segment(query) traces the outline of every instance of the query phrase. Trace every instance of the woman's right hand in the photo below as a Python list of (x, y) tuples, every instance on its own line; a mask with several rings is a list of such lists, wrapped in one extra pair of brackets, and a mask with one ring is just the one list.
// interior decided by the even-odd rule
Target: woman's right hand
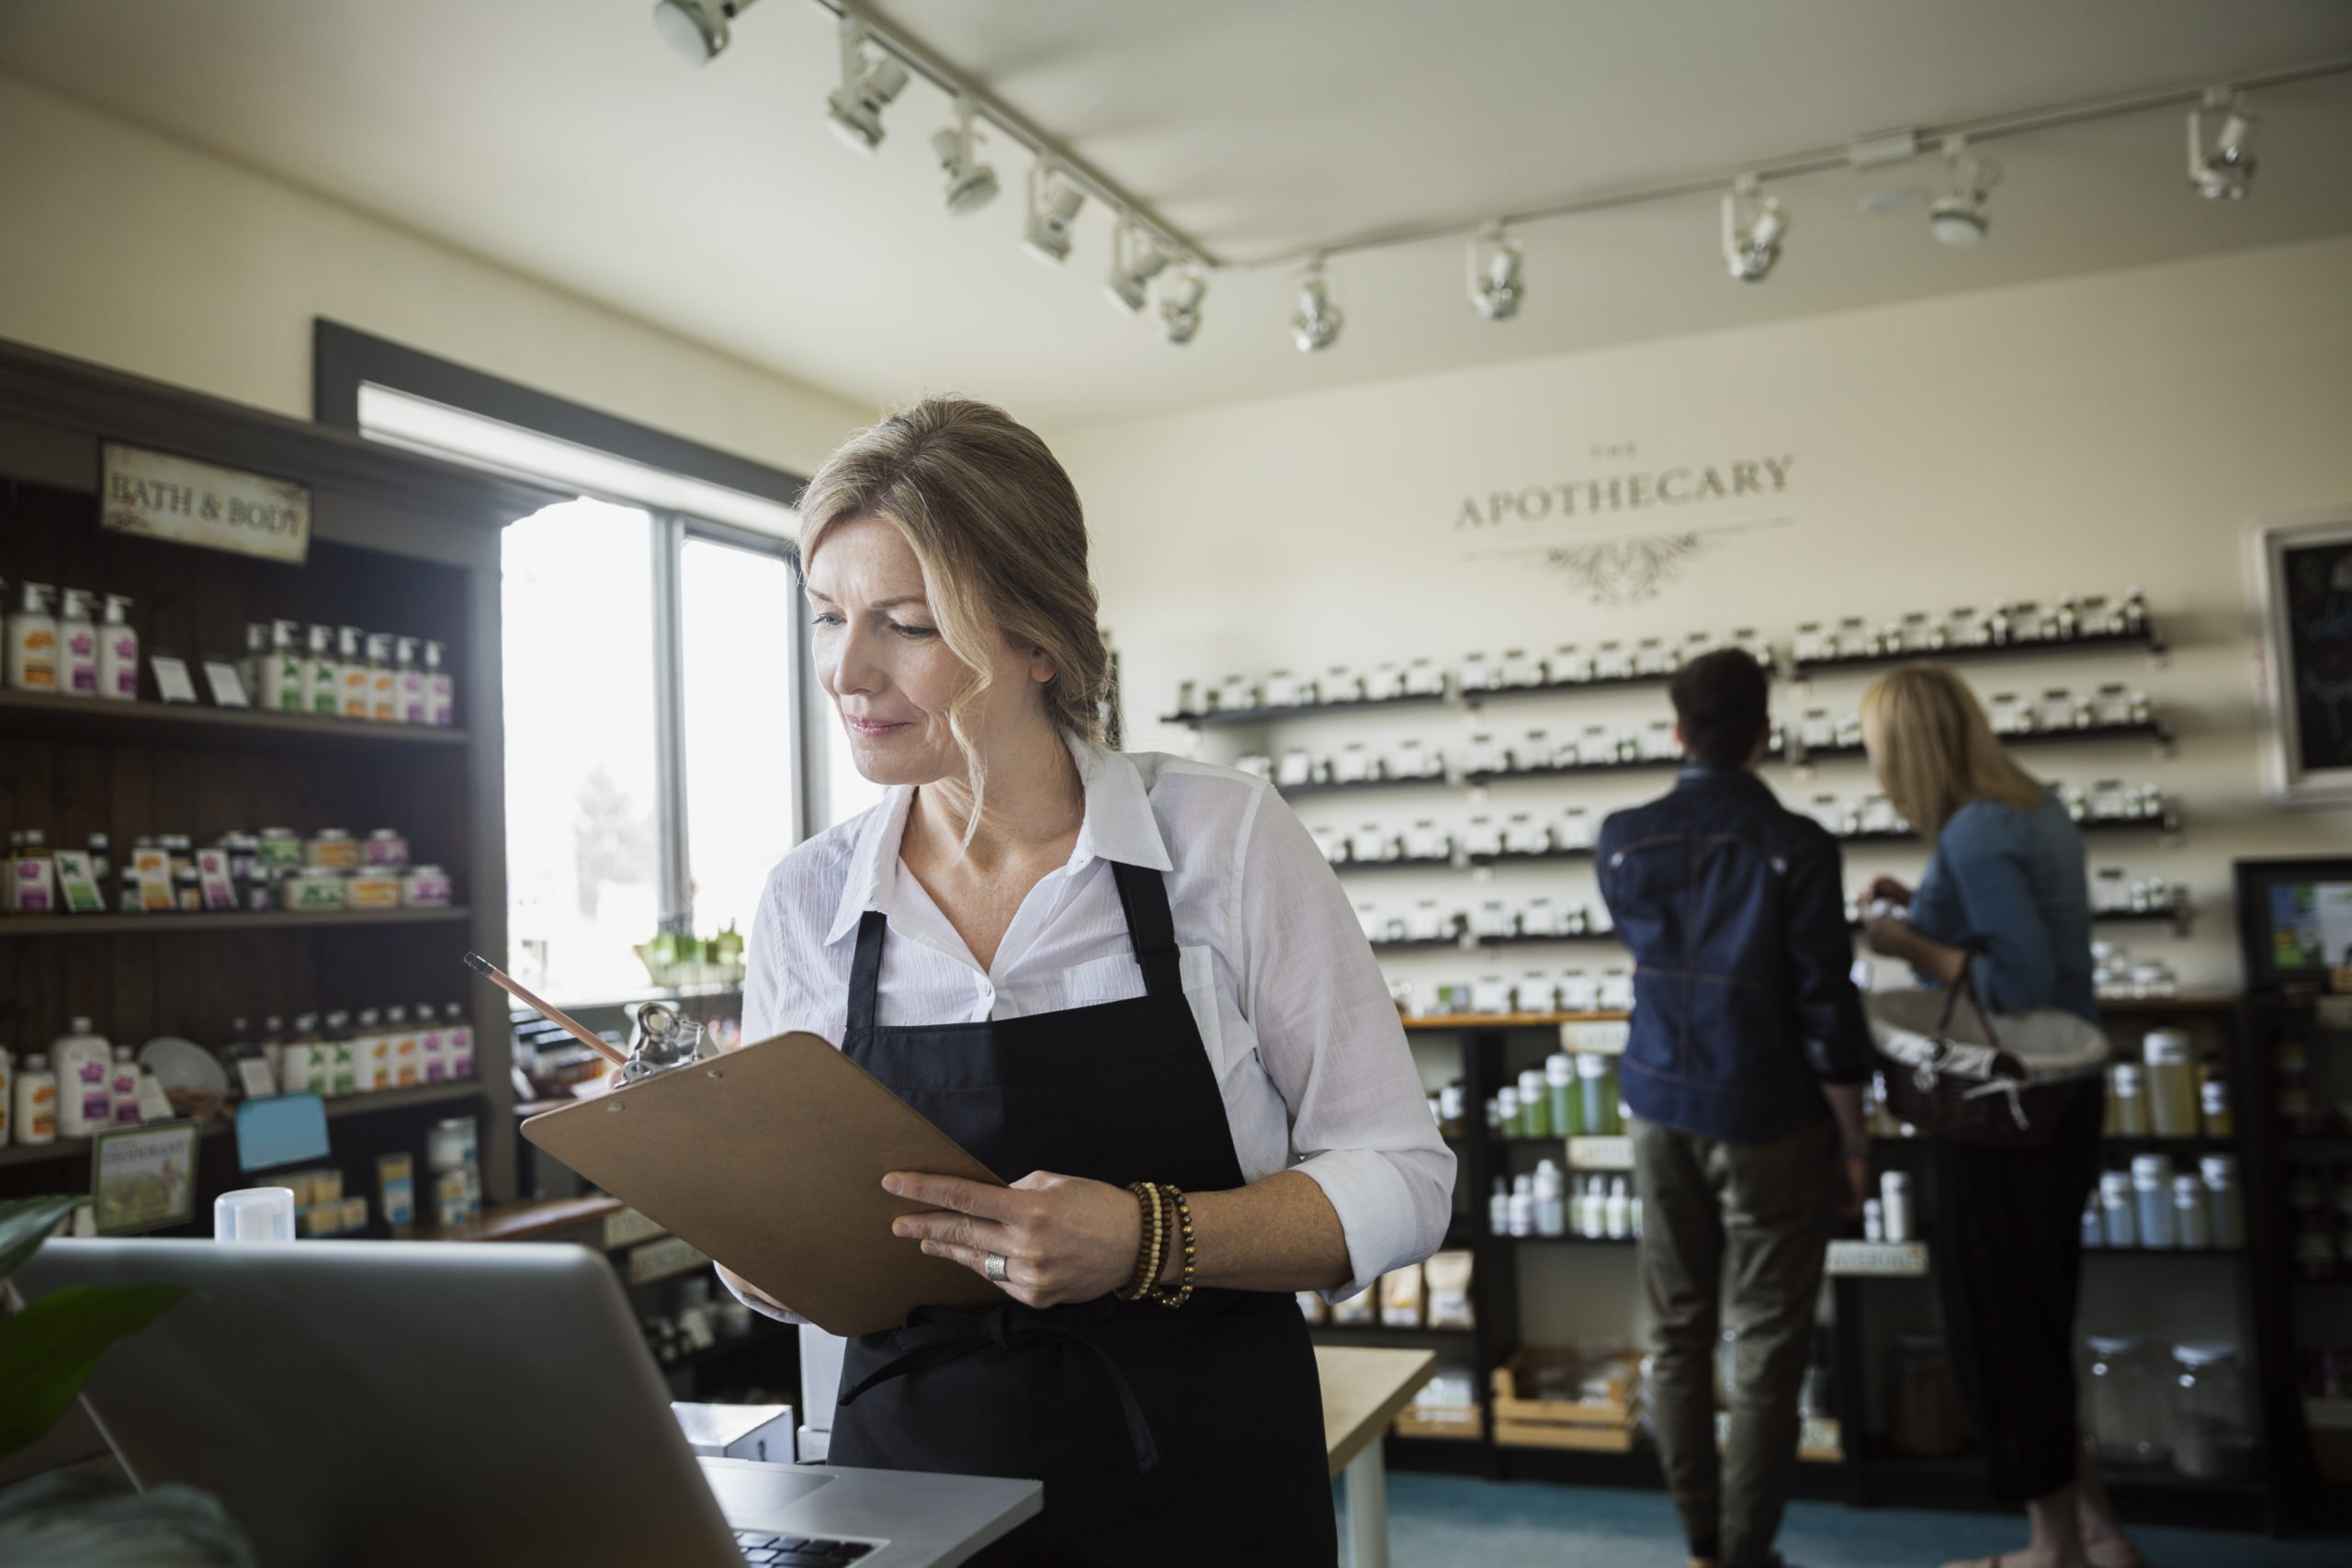
[(1881, 876), (1872, 880), (1860, 902), (1866, 904), (1883, 901), (1899, 907), (1907, 907), (1914, 899), (1914, 889), (1894, 877)]

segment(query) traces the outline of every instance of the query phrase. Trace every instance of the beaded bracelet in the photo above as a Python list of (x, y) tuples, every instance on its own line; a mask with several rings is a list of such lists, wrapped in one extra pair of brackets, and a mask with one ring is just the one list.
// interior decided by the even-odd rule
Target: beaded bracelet
[(1173, 1291), (1155, 1286), (1153, 1297), (1172, 1309), (1183, 1306), (1193, 1293), (1196, 1262), (1193, 1224), (1188, 1201), (1182, 1190), (1171, 1184), (1162, 1189), (1175, 1209), (1182, 1248), (1182, 1269), (1178, 1286)]
[(1113, 1292), (1116, 1298), (1126, 1302), (1138, 1299), (1149, 1293), (1161, 1269), (1168, 1236), (1164, 1213), (1157, 1184), (1140, 1181), (1130, 1184), (1127, 1190), (1136, 1197), (1144, 1220), (1143, 1234), (1138, 1251), (1136, 1269), (1127, 1285)]

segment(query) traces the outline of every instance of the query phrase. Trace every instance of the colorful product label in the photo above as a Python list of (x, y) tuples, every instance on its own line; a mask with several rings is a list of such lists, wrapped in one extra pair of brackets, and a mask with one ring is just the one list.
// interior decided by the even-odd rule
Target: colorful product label
[(229, 854), (225, 850), (215, 848), (196, 851), (195, 856), (204, 908), (210, 910), (235, 911), (239, 906)]
[(363, 874), (353, 877), (343, 885), (348, 907), (359, 908), (389, 908), (401, 907), (401, 882), (398, 876), (388, 874)]
[(52, 908), (51, 887), (51, 863), (45, 857), (24, 856), (15, 860), (9, 907), (19, 913), (49, 913)]
[(402, 880), (405, 902), (412, 907), (446, 907), (452, 902), (453, 893), (451, 881), (445, 874), (430, 873), (412, 873)]

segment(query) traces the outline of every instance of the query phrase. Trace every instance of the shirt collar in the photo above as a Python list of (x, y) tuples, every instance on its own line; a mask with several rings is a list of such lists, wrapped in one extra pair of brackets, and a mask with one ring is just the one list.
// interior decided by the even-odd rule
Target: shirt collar
[[(1085, 813), (1067, 870), (1075, 874), (1097, 859), (1125, 863), (1165, 873), (1174, 869), (1139, 770), (1131, 758), (1073, 738), (1068, 743), (1082, 781)], [(826, 942), (837, 942), (854, 930), (864, 913), (887, 908), (887, 897), (896, 883), (899, 851), (915, 792), (913, 786), (899, 785), (867, 816), (851, 852), (848, 874)]]

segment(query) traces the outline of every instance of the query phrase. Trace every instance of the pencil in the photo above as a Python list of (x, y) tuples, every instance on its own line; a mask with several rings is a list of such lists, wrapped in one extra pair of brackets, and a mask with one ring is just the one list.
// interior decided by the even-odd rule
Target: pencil
[(541, 999), (478, 953), (469, 952), (465, 956), (466, 965), (498, 986), (599, 1054), (616, 1066), (626, 1066), (628, 1062), (626, 1054), (553, 1006)]

